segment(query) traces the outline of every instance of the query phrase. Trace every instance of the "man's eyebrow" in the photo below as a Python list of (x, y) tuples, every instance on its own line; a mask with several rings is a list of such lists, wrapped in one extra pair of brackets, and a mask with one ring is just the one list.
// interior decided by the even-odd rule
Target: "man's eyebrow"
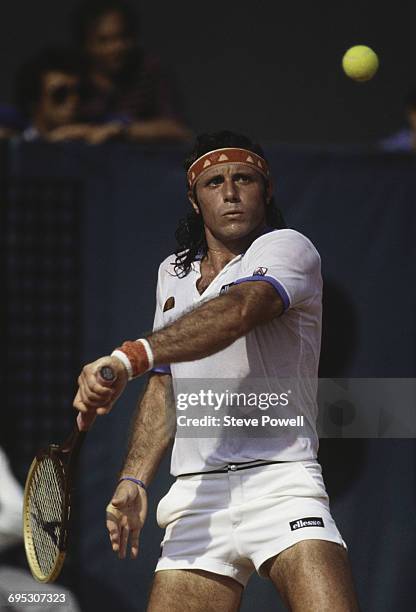
[(223, 178), (224, 176), (224, 174), (219, 171), (218, 172), (209, 176), (204, 179), (207, 181), (209, 181), (215, 178)]

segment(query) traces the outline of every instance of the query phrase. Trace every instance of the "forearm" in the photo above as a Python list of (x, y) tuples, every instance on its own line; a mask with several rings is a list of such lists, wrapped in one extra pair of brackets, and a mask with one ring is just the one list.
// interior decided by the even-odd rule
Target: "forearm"
[(148, 486), (152, 480), (162, 459), (170, 445), (174, 432), (174, 416), (170, 382), (170, 376), (160, 375), (153, 375), (150, 379), (144, 394), (138, 405), (132, 424), (127, 454), (120, 475), (130, 475), (141, 480)]
[(179, 362), (194, 361), (207, 357), (224, 349), (259, 325), (265, 324), (284, 312), (283, 302), (271, 285), (265, 282), (246, 282), (246, 287), (238, 286), (232, 287), (229, 292), (206, 302), (194, 310), (184, 315), (171, 324), (139, 341), (126, 341), (111, 354), (123, 363), (130, 378), (140, 375), (155, 366)]
[(213, 354), (225, 348), (247, 332), (244, 314), (244, 304), (235, 296), (229, 294), (214, 299), (207, 302), (191, 312), (183, 316), (170, 325), (152, 334), (147, 338), (153, 351), (155, 365), (197, 360)]

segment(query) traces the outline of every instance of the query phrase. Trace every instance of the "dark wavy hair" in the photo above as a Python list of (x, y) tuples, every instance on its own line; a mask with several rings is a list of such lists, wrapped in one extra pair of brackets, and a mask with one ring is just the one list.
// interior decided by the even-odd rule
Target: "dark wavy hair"
[[(177, 248), (175, 252), (176, 258), (174, 266), (175, 274), (180, 277), (184, 277), (189, 273), (191, 266), (197, 255), (205, 255), (207, 251), (207, 246), (202, 216), (198, 214), (192, 209), (179, 223), (175, 236), (177, 243)], [(229, 131), (223, 131), (209, 134), (202, 134), (197, 137), (194, 147), (185, 160), (184, 164), (185, 172), (200, 157), (210, 151), (221, 148), (234, 147), (247, 149), (265, 158), (263, 150), (259, 145), (254, 143), (246, 136)], [(266, 222), (270, 228), (281, 229), (286, 227), (281, 211), (276, 207), (274, 196), (266, 208)]]

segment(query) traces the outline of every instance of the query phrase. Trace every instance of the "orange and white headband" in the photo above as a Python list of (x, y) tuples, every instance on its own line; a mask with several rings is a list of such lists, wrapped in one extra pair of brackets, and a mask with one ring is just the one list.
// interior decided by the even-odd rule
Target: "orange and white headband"
[(208, 170), (215, 166), (230, 163), (238, 163), (246, 165), (258, 171), (264, 176), (268, 183), (270, 183), (270, 171), (266, 160), (255, 153), (249, 150), (241, 148), (221, 148), (207, 153), (196, 160), (188, 169), (187, 176), (189, 188), (192, 189), (198, 179)]

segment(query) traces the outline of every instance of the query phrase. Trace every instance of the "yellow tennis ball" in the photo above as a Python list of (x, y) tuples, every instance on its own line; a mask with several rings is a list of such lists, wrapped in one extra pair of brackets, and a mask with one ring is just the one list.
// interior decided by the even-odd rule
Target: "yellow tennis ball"
[(343, 57), (342, 62), (343, 69), (347, 76), (356, 81), (362, 82), (370, 80), (376, 73), (379, 66), (379, 62), (377, 54), (369, 47), (364, 45), (356, 45), (347, 50)]

